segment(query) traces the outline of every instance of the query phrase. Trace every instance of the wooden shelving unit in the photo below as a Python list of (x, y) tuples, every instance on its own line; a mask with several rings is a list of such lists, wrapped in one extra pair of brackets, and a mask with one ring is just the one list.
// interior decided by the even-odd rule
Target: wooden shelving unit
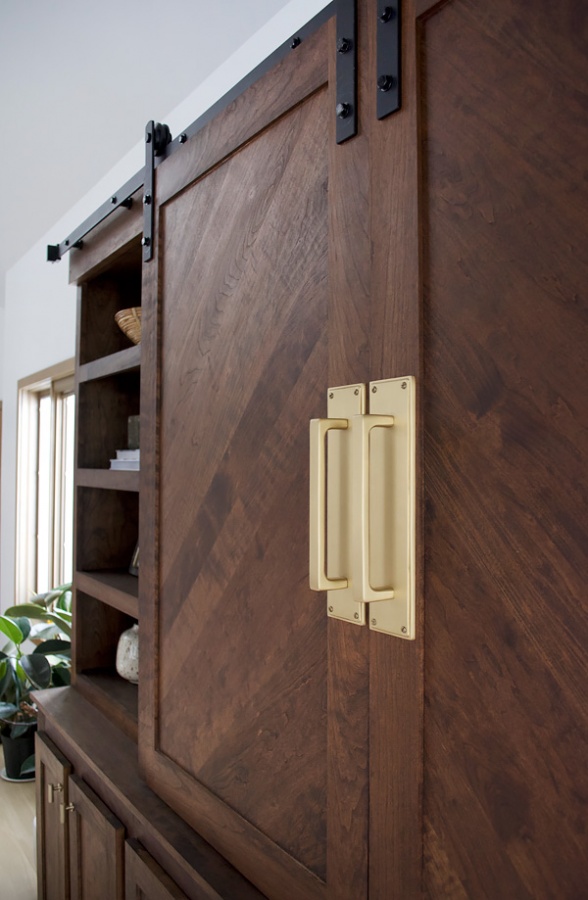
[(132, 345), (115, 322), (115, 313), (121, 309), (141, 305), (141, 239), (135, 238), (123, 252), (103, 260), (98, 273), (81, 283), (78, 300), (78, 349), (76, 379), (78, 402), (76, 497), (75, 645), (73, 682), (82, 695), (136, 742), (137, 736), (138, 687), (122, 679), (116, 672), (116, 650), (120, 634), (139, 619), (138, 578), (128, 573), (129, 565), (138, 541), (140, 471), (110, 469), (110, 462), (117, 450), (127, 448), (128, 417), (140, 413), (140, 383), (141, 345)]

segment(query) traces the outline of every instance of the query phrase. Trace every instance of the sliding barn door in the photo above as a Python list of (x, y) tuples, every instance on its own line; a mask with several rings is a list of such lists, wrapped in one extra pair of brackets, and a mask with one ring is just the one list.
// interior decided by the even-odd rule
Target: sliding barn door
[[(378, 3), (359, 0), (358, 6), (358, 134), (342, 145), (335, 140), (337, 38), (333, 19), (309, 36), (156, 169), (155, 259), (144, 266), (140, 757), (148, 783), (271, 900), (410, 900), (414, 898), (580, 898), (588, 869), (585, 838), (587, 725), (586, 506), (586, 187), (585, 10), (579, 0), (528, 5), (519, 0), (402, 3), (402, 109), (378, 120), (378, 29), (392, 18)], [(373, 631), (377, 602), (363, 627), (329, 617), (325, 597), (308, 590), (308, 420), (327, 415), (327, 388), (414, 375), (418, 397), (416, 602), (415, 641)]]
[(586, 897), (588, 878), (587, 804), (588, 714), (588, 613), (586, 579), (588, 568), (588, 309), (586, 303), (588, 252), (586, 6), (579, 0), (547, 2), (455, 0), (438, 5), (420, 20), (418, 55), (421, 111), (424, 351), (425, 608), (424, 885), (427, 896), (460, 898), (570, 898)]
[[(365, 212), (366, 163), (343, 182), (336, 157), (348, 154), (334, 142), (335, 96), (328, 69), (336, 34), (329, 21), (306, 39), (156, 170), (157, 257), (145, 267), (146, 357), (160, 362), (147, 372), (146, 417), (158, 427), (146, 439), (144, 466), (158, 477), (142, 527), (142, 582), (154, 583), (148, 601), (155, 620), (143, 630), (146, 666), (154, 666), (142, 699), (142, 762), (149, 781), (162, 797), (264, 893), (275, 900), (367, 896), (368, 665), (365, 629), (328, 620), (325, 596), (309, 590), (308, 572), (309, 419), (326, 415), (327, 387), (369, 378), (368, 337), (360, 328), (366, 289), (361, 278), (369, 266), (369, 232), (345, 234), (347, 207), (352, 230)], [(358, 289), (339, 290), (349, 272)]]

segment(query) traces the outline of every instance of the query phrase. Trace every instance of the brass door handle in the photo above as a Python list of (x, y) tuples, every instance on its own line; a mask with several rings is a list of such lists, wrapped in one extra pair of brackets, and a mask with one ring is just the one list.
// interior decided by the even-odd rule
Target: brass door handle
[(63, 791), (63, 785), (60, 783), (47, 783), (47, 802), (51, 805), (54, 801), (54, 797), (55, 793)]
[(348, 585), (348, 578), (329, 579), (326, 574), (326, 438), (328, 431), (335, 429), (347, 429), (349, 424), (347, 419), (311, 419), (310, 424), (310, 471), (309, 475), (310, 487), (309, 548), (309, 579), (311, 589), (316, 591), (345, 589)]
[(65, 805), (63, 804), (60, 805), (60, 820), (61, 824), (65, 824), (65, 812), (71, 812), (75, 811), (75, 807), (73, 803), (69, 803)]
[[(379, 540), (381, 544), (385, 537), (378, 531), (371, 535), (370, 526), (370, 433), (376, 428), (393, 428), (395, 417), (386, 415), (353, 416), (351, 432), (352, 472), (352, 554), (353, 588), (355, 601), (365, 603), (383, 600), (390, 600), (394, 598), (394, 589), (373, 589), (370, 580), (370, 541)], [(385, 553), (385, 548), (381, 547), (381, 552)]]
[[(416, 636), (417, 504), (417, 468), (416, 385), (414, 375), (362, 383), (328, 388), (327, 411), (330, 418), (312, 420), (310, 426), (310, 585), (312, 589), (325, 591), (328, 616), (406, 640), (414, 640)], [(340, 431), (328, 441), (327, 433), (334, 428)]]

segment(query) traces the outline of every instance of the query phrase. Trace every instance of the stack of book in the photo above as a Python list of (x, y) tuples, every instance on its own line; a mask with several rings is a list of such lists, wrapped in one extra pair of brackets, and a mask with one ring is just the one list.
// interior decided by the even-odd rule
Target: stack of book
[(110, 468), (118, 470), (139, 470), (140, 466), (140, 449), (135, 449), (131, 450), (128, 449), (124, 450), (116, 450), (116, 459), (110, 459)]

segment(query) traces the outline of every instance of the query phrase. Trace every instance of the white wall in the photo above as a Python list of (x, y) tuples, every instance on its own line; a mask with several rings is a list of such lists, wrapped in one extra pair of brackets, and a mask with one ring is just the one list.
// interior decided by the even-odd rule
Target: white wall
[[(14, 598), (15, 543), (17, 384), (18, 380), (73, 356), (75, 352), (75, 288), (68, 286), (68, 259), (51, 265), (46, 262), (46, 244), (61, 241), (141, 167), (144, 160), (144, 145), (141, 141), (87, 194), (9, 271), (6, 281), (6, 298), (3, 335), (0, 316), (0, 345), (3, 349), (0, 376), (0, 397), (3, 401), (0, 543), (0, 605), (2, 609), (25, 598)], [(175, 135), (197, 118), (306, 22), (327, 5), (326, 0), (292, 0), (195, 90), (189, 97), (162, 119)]]
[(5, 319), (4, 307), (0, 307), (0, 403), (3, 398), (3, 374), (4, 344), (4, 317)]

